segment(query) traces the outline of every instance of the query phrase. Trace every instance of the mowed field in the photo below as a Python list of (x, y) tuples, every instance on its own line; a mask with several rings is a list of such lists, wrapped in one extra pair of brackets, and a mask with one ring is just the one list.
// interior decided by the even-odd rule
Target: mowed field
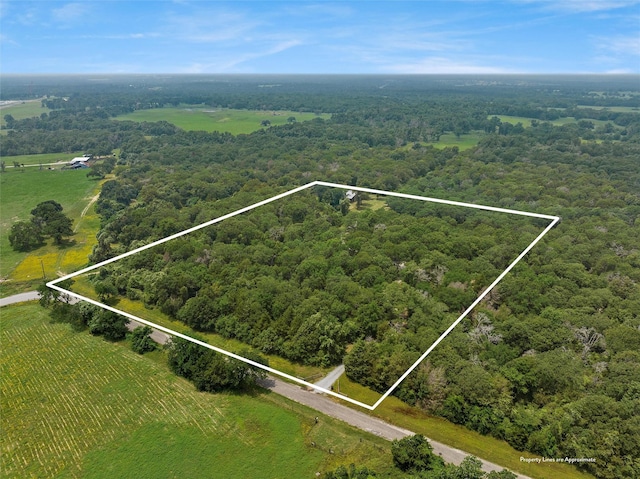
[(189, 382), (169, 372), (162, 350), (143, 356), (133, 353), (126, 343), (110, 343), (84, 332), (74, 334), (66, 324), (50, 324), (46, 311), (34, 302), (2, 308), (0, 364), (0, 397), (2, 436), (0, 467), (3, 477), (12, 478), (125, 478), (165, 478), (184, 477), (244, 479), (315, 478), (315, 473), (353, 462), (370, 465), (380, 471), (391, 462), (388, 442), (347, 427), (342, 423), (323, 417), (315, 424), (315, 412), (270, 393), (252, 395), (199, 393)]
[(318, 115), (311, 113), (306, 113), (287, 111), (238, 110), (230, 109), (218, 109), (211, 107), (199, 106), (172, 107), (153, 109), (141, 110), (128, 114), (119, 116), (115, 119), (121, 120), (144, 121), (151, 122), (166, 121), (182, 129), (191, 131), (226, 132), (233, 134), (247, 134), (263, 128), (262, 121), (268, 120), (273, 126), (287, 124), (289, 117), (295, 117), (296, 121), (307, 121), (316, 118), (330, 118), (328, 114)]
[[(0, 277), (12, 281), (2, 283), (1, 293), (3, 297), (16, 291), (11, 288), (17, 282), (27, 282), (26, 287), (34, 286), (30, 282), (41, 279), (43, 265), (47, 278), (55, 278), (58, 271), (71, 272), (87, 263), (87, 259), (95, 242), (95, 236), (99, 227), (99, 220), (92, 206), (85, 211), (94, 196), (98, 194), (101, 183), (86, 177), (86, 170), (41, 170), (36, 167), (22, 169), (10, 167), (0, 175), (0, 251), (2, 255), (2, 261), (0, 265)], [(17, 252), (11, 248), (8, 237), (11, 226), (14, 222), (30, 219), (30, 211), (39, 203), (47, 200), (55, 200), (63, 206), (63, 212), (71, 218), (76, 232), (69, 243), (61, 247), (53, 245), (51, 240), (44, 246), (30, 252)]]

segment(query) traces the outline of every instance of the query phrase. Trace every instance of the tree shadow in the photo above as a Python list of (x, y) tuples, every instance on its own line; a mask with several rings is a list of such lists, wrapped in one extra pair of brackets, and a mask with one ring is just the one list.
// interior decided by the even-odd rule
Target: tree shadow
[(77, 243), (76, 239), (63, 239), (58, 243), (55, 245), (60, 249), (66, 249), (75, 246)]

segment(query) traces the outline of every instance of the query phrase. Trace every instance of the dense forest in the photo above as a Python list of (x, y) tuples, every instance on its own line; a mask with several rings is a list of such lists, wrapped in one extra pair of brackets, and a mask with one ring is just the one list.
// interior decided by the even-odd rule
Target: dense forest
[[(113, 179), (105, 183), (96, 207), (103, 221), (91, 259), (95, 263), (315, 180), (393, 191), (560, 216), (562, 220), (394, 392), (400, 399), (474, 430), (506, 440), (517, 449), (549, 457), (596, 458), (579, 466), (603, 479), (640, 476), (640, 126), (639, 95), (621, 94), (637, 87), (637, 78), (579, 81), (568, 78), (502, 78), (498, 81), (468, 78), (280, 78), (196, 81), (181, 90), (172, 82), (149, 78), (134, 84), (114, 82), (94, 95), (96, 86), (32, 85), (51, 112), (35, 119), (6, 121), (10, 130), (2, 143), (2, 155), (82, 150), (99, 155), (119, 151)], [(350, 198), (339, 188), (315, 187), (103, 267), (93, 279), (97, 288), (141, 301), (196, 329), (240, 340), (258, 351), (309, 364), (326, 366), (344, 363), (349, 378), (383, 393), (544, 228), (549, 221), (363, 193)], [(111, 119), (123, 111), (199, 102), (236, 108), (291, 109), (332, 113), (332, 117), (262, 129), (246, 136), (183, 131), (167, 123), (133, 123)], [(456, 147), (436, 148), (429, 144), (445, 134), (463, 135), (473, 131), (483, 136), (475, 147), (462, 151)], [(498, 114), (532, 118), (530, 127), (499, 120)], [(561, 116), (576, 119), (561, 126), (550, 123)], [(18, 95), (18, 81), (5, 92)]]

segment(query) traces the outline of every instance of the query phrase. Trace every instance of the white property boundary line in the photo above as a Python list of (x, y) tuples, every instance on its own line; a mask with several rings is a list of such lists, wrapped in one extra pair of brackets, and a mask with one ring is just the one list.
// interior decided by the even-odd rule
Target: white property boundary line
[[(542, 238), (560, 219), (560, 217), (522, 211), (413, 195), (319, 181), (314, 181), (225, 215), (135, 249), (115, 257), (46, 283), (47, 287), (113, 312), (171, 335), (183, 339), (244, 362), (261, 369), (367, 409), (373, 410), (398, 387), (401, 383), (430, 353), (469, 313)], [(206, 227), (309, 188), (323, 186), (344, 189), (450, 205), (538, 218), (547, 219), (551, 222), (494, 281), (478, 297), (392, 386), (373, 405), (369, 405), (330, 390), (318, 386), (285, 373), (162, 326), (65, 289), (56, 284), (124, 258)]]

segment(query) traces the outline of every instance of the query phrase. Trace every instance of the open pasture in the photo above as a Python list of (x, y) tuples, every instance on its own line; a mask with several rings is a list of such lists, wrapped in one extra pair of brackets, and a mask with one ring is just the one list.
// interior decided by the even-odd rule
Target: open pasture
[(282, 478), (313, 477), (316, 472), (352, 462), (367, 463), (381, 471), (382, 462), (391, 463), (388, 443), (325, 417), (315, 425), (316, 412), (269, 393), (254, 395), (200, 393), (187, 381), (168, 371), (162, 350), (144, 357), (132, 352), (126, 343), (110, 343), (86, 333), (72, 333), (67, 324), (50, 324), (46, 310), (34, 303), (3, 307), (1, 329), (0, 372), (2, 443), (0, 468), (6, 478), (45, 477), (77, 478), (148, 477)]
[(246, 110), (222, 109), (199, 105), (195, 106), (172, 107), (143, 110), (139, 110), (135, 112), (117, 117), (118, 120), (126, 120), (154, 122), (161, 121), (166, 121), (173, 124), (182, 129), (191, 131), (226, 132), (233, 134), (247, 134), (263, 128), (262, 122), (268, 120), (272, 126), (282, 125), (287, 123), (290, 117), (294, 117), (296, 121), (306, 121), (316, 118), (329, 118), (327, 114), (319, 115), (306, 112)]
[(10, 115), (17, 120), (39, 116), (43, 113), (47, 113), (51, 110), (42, 106), (40, 100), (29, 100), (25, 101), (20, 101), (6, 105), (0, 106), (0, 125), (6, 126), (5, 115)]
[[(0, 276), (4, 278), (8, 276), (17, 281), (29, 281), (42, 278), (42, 264), (44, 264), (46, 277), (53, 278), (59, 269), (71, 271), (85, 264), (99, 226), (99, 221), (92, 208), (86, 212), (81, 223), (79, 221), (83, 210), (99, 190), (100, 183), (86, 177), (86, 170), (40, 170), (36, 167), (23, 169), (10, 167), (0, 177), (0, 249), (2, 253), (2, 261), (0, 267)], [(7, 237), (13, 222), (28, 220), (32, 209), (39, 203), (51, 199), (57, 201), (64, 207), (63, 212), (73, 220), (77, 233), (71, 239), (74, 243), (62, 249), (50, 244), (28, 253), (13, 251)], [(83, 259), (78, 258), (79, 253)]]
[[(73, 158), (82, 156), (83, 152), (78, 152), (74, 153), (51, 153), (27, 155), (6, 156), (1, 159), (5, 161), (7, 169), (9, 170), (14, 168), (14, 162), (26, 165), (34, 165), (39, 166), (40, 164), (45, 165), (55, 163), (68, 163)], [(55, 168), (59, 168), (61, 167), (56, 165)]]

